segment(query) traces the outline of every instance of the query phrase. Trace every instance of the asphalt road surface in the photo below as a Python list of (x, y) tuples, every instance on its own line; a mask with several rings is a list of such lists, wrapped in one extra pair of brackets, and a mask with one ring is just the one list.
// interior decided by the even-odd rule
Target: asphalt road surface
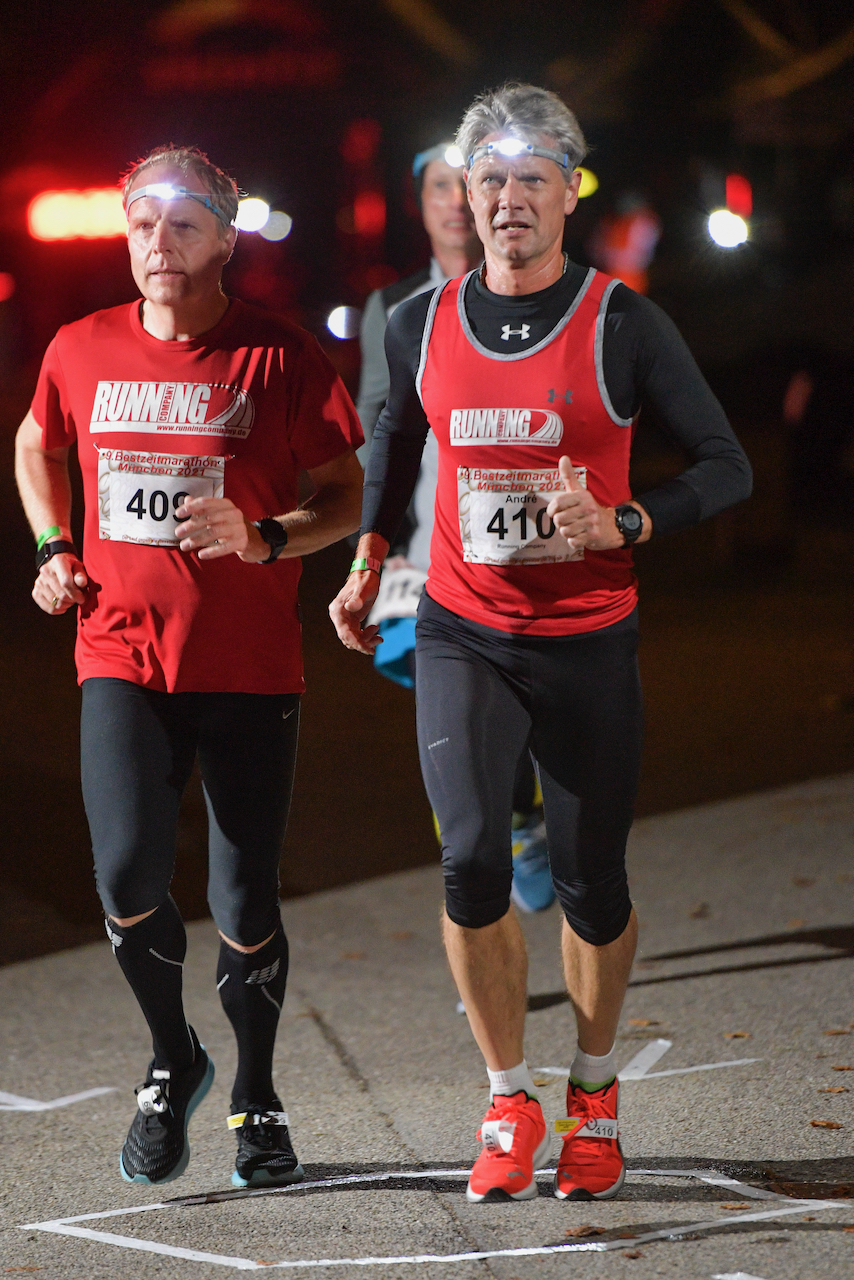
[[(218, 1066), (217, 1080), (191, 1126), (193, 1158), (185, 1177), (160, 1189), (122, 1183), (117, 1158), (149, 1051), (141, 1020), (106, 941), (5, 967), (0, 974), (4, 1040), (0, 1062), (0, 1119), (5, 1169), (0, 1250), (4, 1272), (53, 1277), (210, 1279), (261, 1268), (298, 1275), (517, 1280), (539, 1277), (807, 1280), (838, 1280), (854, 1271), (854, 1093), (854, 912), (854, 774), (640, 820), (631, 836), (631, 875), (642, 939), (618, 1040), (623, 1073), (621, 1127), (631, 1174), (619, 1198), (609, 1203), (559, 1203), (543, 1175), (539, 1199), (519, 1204), (467, 1204), (464, 1176), (479, 1147), (474, 1136), (488, 1101), (483, 1071), (444, 962), (436, 924), (442, 886), (435, 866), (408, 871), (284, 903), (293, 964), (277, 1054), (277, 1077), (308, 1186), (250, 1197), (230, 1190), (233, 1139), (224, 1126), (235, 1050), (215, 993), (216, 935), (208, 920), (191, 925), (186, 980), (188, 1012)], [(564, 1078), (575, 1044), (557, 958), (558, 910), (522, 919), (531, 954), (527, 1049), (548, 1122), (563, 1114)]]

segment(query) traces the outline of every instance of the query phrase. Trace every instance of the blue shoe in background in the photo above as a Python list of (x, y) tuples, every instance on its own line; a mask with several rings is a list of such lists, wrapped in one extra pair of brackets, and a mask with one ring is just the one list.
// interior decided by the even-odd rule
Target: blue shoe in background
[(539, 811), (521, 819), (521, 825), (515, 825), (521, 815), (514, 815), (514, 829), (512, 833), (513, 874), (511, 897), (517, 907), (528, 913), (546, 910), (555, 900), (547, 847), (545, 825)]

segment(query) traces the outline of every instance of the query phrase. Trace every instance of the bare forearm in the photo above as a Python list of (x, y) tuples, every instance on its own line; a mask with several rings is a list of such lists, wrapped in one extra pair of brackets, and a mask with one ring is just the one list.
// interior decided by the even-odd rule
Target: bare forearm
[(16, 446), (15, 474), (22, 505), (29, 523), (35, 535), (52, 526), (58, 526), (64, 530), (69, 528), (72, 500), (66, 455), (57, 456), (33, 447), (27, 440), (28, 433), (21, 429)]
[(330, 486), (315, 494), (298, 509), (285, 515), (275, 517), (288, 532), (288, 542), (282, 557), (299, 557), (319, 550), (358, 530), (361, 501), (361, 493), (344, 487)]

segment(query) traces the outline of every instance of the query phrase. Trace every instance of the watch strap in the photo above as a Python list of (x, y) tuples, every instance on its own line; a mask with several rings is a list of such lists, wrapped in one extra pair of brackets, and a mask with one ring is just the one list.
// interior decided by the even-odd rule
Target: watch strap
[(77, 555), (77, 550), (74, 543), (63, 539), (43, 543), (40, 549), (37, 550), (35, 560), (37, 573), (42, 565), (55, 555), (65, 553)]
[(269, 556), (264, 560), (257, 563), (266, 564), (273, 562), (277, 559), (288, 543), (288, 533), (286, 528), (278, 521), (270, 517), (266, 517), (254, 523), (262, 537), (271, 548)]

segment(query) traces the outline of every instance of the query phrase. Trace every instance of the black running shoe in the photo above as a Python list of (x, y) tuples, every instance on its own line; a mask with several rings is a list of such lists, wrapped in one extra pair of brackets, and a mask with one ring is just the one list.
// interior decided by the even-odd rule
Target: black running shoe
[(191, 1116), (208, 1091), (214, 1079), (214, 1064), (190, 1027), (195, 1053), (194, 1063), (187, 1071), (179, 1073), (157, 1068), (151, 1062), (144, 1084), (136, 1089), (138, 1109), (126, 1138), (120, 1159), (120, 1171), (124, 1181), (151, 1184), (167, 1182), (177, 1178), (186, 1170), (190, 1157), (187, 1129)]
[(304, 1178), (304, 1171), (293, 1150), (289, 1135), (287, 1113), (275, 1109), (277, 1102), (266, 1108), (251, 1106), (244, 1112), (233, 1113), (228, 1119), (228, 1127), (237, 1131), (238, 1147), (235, 1170), (232, 1176), (232, 1184), (237, 1187), (278, 1185), (299, 1182)]

